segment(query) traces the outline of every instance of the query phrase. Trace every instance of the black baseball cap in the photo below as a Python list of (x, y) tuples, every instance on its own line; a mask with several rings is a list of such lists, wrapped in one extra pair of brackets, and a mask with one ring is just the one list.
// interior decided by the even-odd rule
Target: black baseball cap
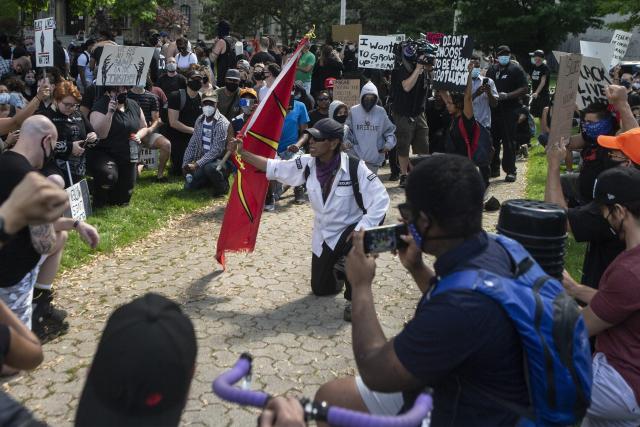
[(176, 303), (159, 294), (149, 293), (116, 309), (108, 319), (87, 377), (77, 410), (75, 426), (178, 426), (186, 402), (195, 367), (197, 351), (196, 337), (192, 323)]
[(304, 133), (307, 133), (316, 140), (320, 140), (337, 138), (342, 139), (344, 136), (344, 125), (331, 118), (325, 118), (320, 120), (311, 128), (306, 129)]
[(615, 167), (601, 173), (598, 177), (594, 185), (594, 200), (601, 204), (608, 205), (636, 201), (640, 201), (640, 171), (634, 167)]
[(190, 79), (198, 78), (202, 79), (204, 76), (204, 74), (197, 70), (192, 70), (187, 73), (187, 78)]
[(545, 54), (543, 50), (538, 49), (533, 52), (531, 52), (528, 54), (532, 57), (537, 57), (544, 58), (545, 56)]
[(499, 55), (502, 53), (511, 53), (509, 46), (505, 45), (500, 45), (496, 50), (496, 54)]

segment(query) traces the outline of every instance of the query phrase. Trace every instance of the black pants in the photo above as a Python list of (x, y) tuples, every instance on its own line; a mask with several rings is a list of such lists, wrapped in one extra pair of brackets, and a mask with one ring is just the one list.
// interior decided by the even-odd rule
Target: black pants
[(194, 190), (204, 188), (211, 188), (212, 192), (215, 197), (225, 195), (229, 190), (228, 175), (229, 177), (229, 168), (224, 164), (219, 172), (217, 168), (221, 160), (215, 160), (197, 169), (193, 174), (193, 179), (191, 183), (185, 183), (185, 189), (190, 190)]
[(345, 299), (351, 301), (351, 287), (346, 278), (346, 274), (344, 274), (344, 258), (348, 253), (352, 246), (348, 238), (354, 229), (356, 224), (352, 224), (342, 234), (338, 242), (333, 250), (323, 241), (322, 253), (320, 257), (312, 255), (311, 285), (314, 295), (321, 296), (336, 295), (341, 289), (338, 285), (338, 280), (344, 280), (346, 287), (344, 294)]
[(506, 174), (516, 174), (516, 143), (515, 138), (517, 122), (517, 116), (516, 109), (511, 109), (503, 107), (498, 107), (498, 111), (493, 115), (491, 128), (494, 148), (495, 151), (491, 163), (491, 170), (496, 173), (500, 168), (500, 156), (501, 146), (503, 149), (502, 168)]
[(136, 163), (132, 163), (128, 158), (113, 155), (102, 151), (92, 150), (88, 150), (87, 155), (87, 167), (89, 175), (93, 177), (93, 203), (94, 207), (99, 207), (109, 205), (121, 205), (126, 204), (130, 201), (137, 178)]
[(399, 175), (400, 173), (400, 168), (398, 162), (397, 152), (397, 148), (395, 147), (389, 151), (388, 157), (391, 173), (392, 174)]
[(189, 142), (191, 135), (176, 131), (172, 128), (170, 133), (171, 151), (171, 174), (175, 176), (182, 176), (182, 166), (185, 152)]

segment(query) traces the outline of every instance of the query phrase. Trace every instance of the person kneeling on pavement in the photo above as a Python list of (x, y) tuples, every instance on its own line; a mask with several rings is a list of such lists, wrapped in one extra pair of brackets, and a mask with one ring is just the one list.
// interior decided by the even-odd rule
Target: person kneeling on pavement
[[(343, 284), (336, 279), (340, 274), (342, 260), (351, 248), (349, 237), (354, 229), (364, 229), (378, 226), (384, 218), (389, 206), (389, 197), (384, 186), (376, 175), (367, 168), (364, 162), (349, 158), (346, 153), (341, 152), (344, 126), (333, 119), (327, 118), (317, 122), (314, 127), (305, 131), (309, 136), (310, 155), (306, 155), (290, 160), (268, 159), (243, 150), (241, 141), (237, 139), (229, 142), (229, 151), (238, 153), (246, 161), (258, 169), (266, 172), (267, 179), (278, 181), (286, 185), (299, 186), (306, 182), (310, 203), (315, 215), (312, 239), (311, 289), (316, 296), (335, 295), (341, 291)], [(344, 315), (348, 322), (351, 318), (351, 288), (347, 280), (345, 295), (347, 302)]]
[(193, 134), (186, 149), (182, 166), (186, 181), (184, 188), (190, 190), (205, 188), (211, 188), (214, 196), (220, 196), (226, 194), (229, 189), (228, 179), (229, 173), (229, 168), (223, 161), (228, 130), (230, 123), (217, 109), (217, 95), (213, 92), (208, 92), (202, 96), (202, 107), (203, 113), (195, 122)]

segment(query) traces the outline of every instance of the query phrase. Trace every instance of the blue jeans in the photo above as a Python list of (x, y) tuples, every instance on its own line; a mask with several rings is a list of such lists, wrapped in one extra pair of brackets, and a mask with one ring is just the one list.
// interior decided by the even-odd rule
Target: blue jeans
[(226, 194), (229, 190), (228, 178), (229, 174), (229, 169), (228, 165), (224, 164), (219, 172), (216, 167), (220, 164), (220, 160), (215, 160), (199, 168), (192, 174), (193, 178), (191, 182), (185, 182), (184, 189), (187, 190), (195, 190), (203, 188), (212, 188), (214, 197)]

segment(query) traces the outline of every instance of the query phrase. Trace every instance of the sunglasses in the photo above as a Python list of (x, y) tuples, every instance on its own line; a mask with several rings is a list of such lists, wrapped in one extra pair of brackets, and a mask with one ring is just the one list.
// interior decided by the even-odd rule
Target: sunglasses
[(318, 98), (319, 103), (320, 102), (327, 101), (330, 99), (327, 97), (321, 97), (323, 98)]

